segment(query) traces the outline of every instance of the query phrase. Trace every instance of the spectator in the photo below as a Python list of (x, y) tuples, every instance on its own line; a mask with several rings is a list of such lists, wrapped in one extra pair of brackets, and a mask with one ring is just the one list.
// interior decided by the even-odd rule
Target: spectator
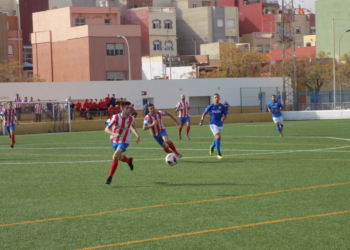
[(35, 121), (37, 122), (41, 122), (41, 119), (43, 111), (43, 107), (41, 103), (40, 104), (40, 100), (39, 98), (37, 99), (38, 103), (34, 105), (36, 106), (34, 107), (35, 111), (35, 117), (36, 117)]
[(109, 116), (113, 116), (114, 114), (114, 108), (112, 104), (110, 104), (108, 110), (108, 114)]
[(29, 113), (32, 114), (34, 113), (35, 104), (33, 98), (34, 97), (30, 97), (29, 104)]
[(143, 112), (143, 117), (144, 117), (149, 113), (148, 108), (148, 107), (150, 103), (148, 102), (144, 105)]
[(52, 112), (53, 114), (53, 103), (52, 105), (51, 100), (48, 101), (51, 101), (47, 103), (46, 106), (48, 115), (48, 119), (53, 119)]
[(84, 99), (86, 100), (82, 103), (81, 111), (85, 111), (88, 107), (89, 109), (89, 106), (88, 99)]
[(110, 96), (108, 93), (107, 96), (104, 98), (106, 103), (106, 108), (109, 107), (110, 100)]
[(225, 100), (224, 103), (223, 103), (226, 109), (227, 114), (228, 113), (228, 109), (229, 105)]
[(87, 120), (92, 120), (92, 116), (90, 112), (90, 110), (88, 107), (85, 111), (85, 116)]
[(80, 111), (82, 106), (79, 100), (78, 99), (74, 106), (74, 108), (76, 111)]
[[(27, 113), (28, 104), (22, 104), (22, 113)], [(22, 99), (22, 103), (28, 103), (28, 100), (26, 96), (23, 101)]]
[(112, 94), (112, 98), (111, 96), (109, 104), (113, 104), (114, 107), (116, 105), (116, 101), (115, 94)]
[(138, 113), (136, 112), (134, 108), (134, 104), (131, 104), (129, 108), (130, 110), (131, 115), (135, 118), (136, 118)]
[[(22, 108), (21, 110), (21, 104), (18, 103), (14, 105), (15, 107), (17, 118), (19, 120), (20, 120)], [(20, 99), (19, 94), (16, 94), (16, 97), (14, 98), (14, 102), (22, 102), (21, 97)]]
[(69, 96), (65, 101), (67, 102), (64, 106), (65, 109), (71, 108), (72, 101), (71, 100), (71, 96)]
[(113, 110), (114, 110), (114, 114), (119, 114), (121, 111), (120, 106), (117, 104), (116, 104)]

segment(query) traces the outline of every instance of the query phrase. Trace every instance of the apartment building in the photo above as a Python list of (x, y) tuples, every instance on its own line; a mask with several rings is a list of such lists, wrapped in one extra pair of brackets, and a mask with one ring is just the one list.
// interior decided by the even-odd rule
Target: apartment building
[(58, 82), (69, 81), (141, 80), (141, 30), (140, 25), (121, 25), (120, 20), (120, 9), (116, 7), (64, 7), (36, 13), (33, 14), (33, 32), (31, 35), (31, 39), (33, 46), (33, 72), (48, 81)]

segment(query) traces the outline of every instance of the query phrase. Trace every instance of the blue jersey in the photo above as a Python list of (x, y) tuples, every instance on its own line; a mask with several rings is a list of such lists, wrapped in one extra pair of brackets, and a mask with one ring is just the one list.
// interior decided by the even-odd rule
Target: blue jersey
[(208, 106), (207, 107), (204, 112), (206, 115), (209, 111), (210, 118), (209, 123), (210, 125), (213, 124), (218, 126), (221, 127), (223, 126), (223, 121), (222, 123), (221, 118), (225, 115), (227, 115), (227, 110), (225, 106), (223, 104), (219, 103), (219, 105), (211, 104)]
[(283, 106), (279, 101), (275, 101), (277, 102), (271, 102), (268, 104), (268, 108), (271, 110), (272, 116), (273, 117), (281, 117), (282, 115), (283, 114), (279, 111), (280, 112), (276, 112), (276, 110), (279, 110), (284, 107)]

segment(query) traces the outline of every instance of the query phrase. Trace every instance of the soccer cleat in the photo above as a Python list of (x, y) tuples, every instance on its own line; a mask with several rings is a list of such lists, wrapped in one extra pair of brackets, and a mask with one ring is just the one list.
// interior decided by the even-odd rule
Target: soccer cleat
[(134, 167), (132, 161), (133, 163), (133, 159), (131, 156), (129, 159), (129, 163), (128, 164), (131, 171), (133, 171)]
[(181, 135), (178, 135), (179, 140), (183, 140), (182, 139)]
[(13, 148), (14, 148), (14, 144), (11, 144), (10, 147)]
[(222, 158), (223, 158), (221, 154), (218, 154), (217, 157), (220, 161)]
[(211, 147), (210, 145), (210, 151), (209, 155), (213, 155), (214, 147)]
[(106, 184), (111, 184), (112, 178), (113, 177), (108, 177), (105, 183)]
[(190, 140), (190, 138), (187, 134), (185, 137), (189, 140)]
[(179, 159), (183, 157), (182, 156), (181, 154), (176, 154), (176, 155)]
[(282, 137), (283, 137), (283, 134), (281, 132), (279, 136)]

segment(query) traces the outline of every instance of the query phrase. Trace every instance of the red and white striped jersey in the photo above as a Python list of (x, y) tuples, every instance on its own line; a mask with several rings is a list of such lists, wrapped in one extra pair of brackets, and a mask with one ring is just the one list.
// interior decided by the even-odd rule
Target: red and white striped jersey
[(43, 107), (41, 103), (39, 103), (35, 105), (35, 113), (38, 114), (42, 114), (43, 112)]
[[(23, 101), (22, 99), (22, 103), (28, 103), (28, 100), (24, 99)], [(24, 105), (22, 106), (28, 107), (28, 104)]]
[(131, 126), (133, 126), (134, 121), (134, 117), (130, 116), (126, 118), (122, 117), (121, 114), (116, 114), (112, 116), (104, 123), (109, 127), (107, 128), (112, 128), (113, 133), (117, 133), (121, 136), (118, 138), (112, 135), (110, 136), (110, 140), (115, 143), (129, 143), (131, 136)]
[(188, 117), (189, 115), (188, 109), (189, 105), (188, 102), (184, 102), (180, 101), (182, 102), (178, 102), (175, 108), (177, 109), (180, 108), (184, 107), (183, 108), (182, 110), (179, 110), (179, 117)]
[(5, 120), (5, 124), (6, 126), (10, 126), (15, 124), (15, 119), (16, 113), (15, 109), (3, 109), (0, 114)]
[(162, 123), (162, 116), (164, 115), (168, 115), (168, 112), (164, 111), (156, 111), (156, 113), (153, 117), (150, 112), (144, 117), (144, 121), (143, 125), (147, 126), (153, 123), (153, 121), (158, 121), (158, 124), (150, 128), (150, 132), (152, 136), (158, 136), (159, 133), (164, 129), (164, 125)]
[[(23, 101), (19, 98), (14, 98), (14, 102), (21, 102)], [(14, 104), (15, 108), (20, 108), (21, 106), (21, 104), (17, 103), (19, 104)]]

